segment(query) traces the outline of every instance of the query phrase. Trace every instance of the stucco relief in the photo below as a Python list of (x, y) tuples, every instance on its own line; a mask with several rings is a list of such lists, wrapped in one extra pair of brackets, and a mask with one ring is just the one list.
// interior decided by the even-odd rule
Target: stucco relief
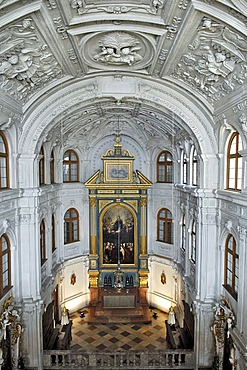
[(0, 87), (5, 93), (10, 95), (19, 100), (25, 100), (26, 97), (38, 87), (44, 85), (52, 79), (59, 76), (62, 72), (57, 62), (46, 44), (38, 38), (35, 28), (31, 19), (30, 18), (26, 18), (21, 21), (6, 28), (0, 33), (0, 39), (1, 43), (0, 52)]
[(78, 14), (80, 15), (84, 13), (85, 11), (85, 1), (83, 0), (70, 0), (70, 4), (72, 8), (72, 9), (76, 9)]
[(247, 113), (243, 112), (239, 117), (238, 120), (239, 122), (242, 126), (242, 128), (246, 137), (247, 137)]
[(120, 14), (129, 12), (135, 9), (138, 9), (138, 7), (129, 6), (123, 5), (111, 5), (102, 7), (104, 6), (97, 7), (97, 10), (102, 10), (106, 12), (106, 13), (115, 14)]
[(154, 51), (153, 43), (145, 37), (127, 32), (118, 31), (112, 32), (101, 33), (88, 37), (87, 41), (81, 39), (81, 43), (83, 47), (82, 52), (83, 58), (85, 58), (88, 63), (98, 68), (100, 64), (104, 68), (109, 68), (116, 67), (122, 68), (131, 67), (135, 69), (145, 68), (151, 61)]
[(231, 92), (238, 86), (243, 84), (247, 77), (246, 53), (247, 51), (247, 40), (237, 33), (232, 31), (227, 27), (222, 24), (216, 23), (210, 19), (204, 18), (201, 25), (198, 29), (197, 37), (191, 45), (189, 45), (187, 53), (183, 55), (173, 74), (175, 78), (180, 79), (189, 84), (194, 88), (197, 89), (212, 103)]
[(164, 1), (162, 0), (150, 0), (150, 9), (152, 13), (156, 13), (160, 10), (159, 9), (163, 7), (164, 3)]

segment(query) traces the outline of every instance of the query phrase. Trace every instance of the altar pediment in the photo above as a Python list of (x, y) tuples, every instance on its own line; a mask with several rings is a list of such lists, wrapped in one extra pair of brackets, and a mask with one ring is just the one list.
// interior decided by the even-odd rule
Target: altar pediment
[(113, 149), (108, 149), (106, 153), (101, 156), (101, 158), (103, 161), (103, 170), (98, 170), (85, 182), (85, 186), (89, 189), (119, 188), (119, 187), (127, 189), (133, 188), (136, 189), (145, 189), (149, 188), (153, 183), (145, 177), (139, 170), (133, 171), (133, 164), (135, 157), (126, 149), (122, 149), (121, 139), (118, 135), (115, 140), (116, 142)]

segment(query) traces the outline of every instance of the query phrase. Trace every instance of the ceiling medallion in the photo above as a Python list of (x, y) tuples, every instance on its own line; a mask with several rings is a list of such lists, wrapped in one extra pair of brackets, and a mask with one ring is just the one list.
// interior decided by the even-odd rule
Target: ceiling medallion
[(135, 69), (140, 69), (146, 67), (151, 62), (154, 52), (154, 48), (151, 41), (142, 35), (138, 35), (127, 32), (120, 31), (101, 33), (90, 37), (85, 44), (83, 52), (83, 56), (88, 62), (92, 66), (99, 68), (99, 65), (104, 68), (114, 67), (125, 68), (131, 67)]

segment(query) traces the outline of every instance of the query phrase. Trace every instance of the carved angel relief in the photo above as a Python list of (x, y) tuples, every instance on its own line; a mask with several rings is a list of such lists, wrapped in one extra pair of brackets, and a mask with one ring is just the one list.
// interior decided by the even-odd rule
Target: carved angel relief
[(60, 67), (54, 57), (51, 53), (47, 45), (41, 42), (36, 35), (35, 28), (30, 17), (22, 20), (20, 24), (15, 24), (10, 26), (0, 33), (0, 42), (2, 46), (0, 48), (0, 88), (8, 94), (13, 95), (18, 99), (23, 99), (31, 92), (35, 90), (38, 86), (42, 86), (53, 78), (61, 73)]
[(138, 52), (141, 48), (138, 46), (139, 42), (136, 38), (129, 34), (125, 32), (112, 32), (103, 36), (99, 42), (99, 46), (101, 47), (101, 52), (93, 57), (96, 61), (101, 63), (108, 64), (116, 64), (118, 65), (125, 64), (130, 66), (142, 60), (142, 56)]
[(188, 83), (194, 88), (199, 89), (208, 99), (212, 103), (234, 90), (235, 87), (242, 84), (247, 77), (246, 53), (247, 51), (247, 40), (240, 36), (221, 24), (215, 23), (208, 18), (204, 18), (199, 28), (197, 37), (189, 47), (188, 53), (183, 55), (181, 60), (174, 72), (173, 76)]

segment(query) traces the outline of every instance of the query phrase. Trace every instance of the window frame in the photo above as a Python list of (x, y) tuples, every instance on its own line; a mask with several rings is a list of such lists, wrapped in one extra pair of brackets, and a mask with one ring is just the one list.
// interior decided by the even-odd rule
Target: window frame
[(3, 141), (4, 149), (5, 147), (5, 152), (0, 152), (0, 158), (4, 160), (4, 163), (6, 167), (6, 186), (2, 186), (2, 184), (4, 177), (2, 176), (1, 165), (0, 168), (0, 190), (7, 189), (10, 187), (9, 170), (9, 152), (8, 143), (3, 131), (0, 131), (0, 135)]
[(46, 254), (46, 228), (45, 221), (43, 218), (40, 223), (40, 251), (41, 263), (41, 267), (44, 264), (47, 259)]
[(191, 242), (190, 255), (190, 259), (195, 265), (196, 261), (196, 239), (197, 235), (196, 230), (196, 224), (195, 220), (192, 221), (191, 230)]
[(53, 184), (55, 183), (55, 163), (54, 150), (52, 149), (50, 157), (50, 183)]
[[(79, 212), (74, 208), (70, 208), (65, 212), (64, 217), (64, 244), (70, 244), (76, 242), (80, 241), (79, 237), (80, 233), (79, 232)], [(73, 237), (74, 230), (73, 229), (73, 221), (76, 221), (77, 225), (77, 237), (75, 240)], [(71, 215), (74, 210), (76, 213), (76, 217), (72, 217), (72, 215)], [(68, 232), (66, 229), (65, 224), (66, 222), (69, 226), (68, 227)], [(65, 239), (66, 232), (67, 232), (69, 236), (67, 240), (67, 236)], [(65, 218), (68, 213), (70, 217), (66, 218)]]
[[(166, 208), (161, 208), (158, 213), (157, 216), (157, 241), (169, 244), (173, 244), (173, 221), (172, 214), (170, 210)], [(160, 234), (163, 229), (163, 239), (160, 238)], [(161, 216), (161, 214), (164, 210), (165, 212), (165, 217)], [(168, 211), (171, 215), (171, 217), (168, 217)], [(169, 226), (170, 228), (170, 235), (169, 232)], [(162, 225), (162, 230), (161, 228)]]
[[(240, 188), (238, 188), (238, 178), (240, 170), (239, 165), (240, 159), (241, 157), (241, 162), (243, 165), (242, 161), (242, 157), (240, 153), (239, 154), (239, 150), (242, 150), (242, 142), (240, 134), (236, 131), (231, 135), (228, 145), (227, 150), (227, 161), (226, 182), (226, 190), (237, 191), (241, 191), (242, 189), (242, 184)], [(235, 167), (235, 174), (233, 179), (230, 179), (230, 170), (231, 160), (233, 160), (235, 159), (234, 163)], [(233, 153), (231, 153), (232, 145), (235, 138), (236, 138), (236, 151)], [(230, 181), (233, 180), (234, 182), (234, 187), (230, 187)], [(241, 167), (241, 176), (240, 178), (242, 183), (242, 176), (243, 167)]]
[[(65, 151), (63, 155), (63, 183), (79, 182), (79, 159), (78, 155), (75, 150), (71, 149), (69, 149)], [(72, 165), (75, 164), (76, 164), (76, 180), (72, 180)], [(64, 177), (64, 168), (66, 164), (68, 167), (68, 180), (65, 180)], [(76, 158), (76, 160), (72, 160), (71, 158), (71, 154), (74, 154)], [(64, 158), (67, 152), (68, 154), (69, 159), (67, 160), (64, 159)]]
[(56, 227), (55, 216), (53, 212), (52, 217), (52, 223), (51, 232), (52, 236), (51, 234), (52, 240), (52, 254), (56, 249)]
[(194, 146), (192, 146), (191, 151), (191, 182), (192, 186), (197, 186), (198, 184), (198, 157), (196, 149)]
[[(163, 151), (159, 153), (156, 163), (157, 182), (158, 183), (173, 183), (173, 158), (172, 154), (168, 151), (167, 150), (163, 150)], [(172, 175), (172, 180), (170, 181), (168, 181), (169, 173), (168, 168), (171, 167)], [(162, 168), (164, 169), (163, 174), (164, 180), (161, 179), (162, 175), (161, 167)], [(164, 157), (164, 161), (161, 161), (160, 159), (163, 155)], [(171, 161), (168, 160), (168, 156), (172, 157), (171, 158)]]
[(45, 160), (44, 149), (43, 144), (40, 151), (40, 155), (41, 157), (39, 161), (39, 186), (41, 186), (45, 185)]
[[(11, 248), (10, 241), (7, 235), (5, 233), (1, 235), (0, 240), (0, 297), (3, 297), (11, 288), (12, 287), (11, 282)], [(8, 267), (7, 271), (8, 279), (8, 286), (7, 284), (4, 288), (3, 283), (4, 279), (3, 278), (3, 273), (7, 270), (3, 271), (3, 256), (7, 255), (8, 257)], [(3, 253), (2, 248), (2, 241), (3, 237), (5, 239), (7, 246), (7, 248)]]
[[(239, 260), (239, 256), (237, 252), (237, 244), (236, 240), (232, 234), (228, 234), (225, 244), (225, 248), (224, 275), (224, 282), (223, 286), (236, 301), (238, 300), (238, 289), (235, 287), (239, 288), (235, 281), (239, 279), (239, 277), (236, 273), (236, 261)], [(232, 269), (229, 268), (229, 260), (228, 258), (229, 254), (232, 258)], [(231, 281), (232, 281), (231, 285), (229, 284), (228, 277), (228, 272), (232, 273), (231, 274)], [(232, 249), (229, 248), (229, 245), (232, 238)]]
[(186, 223), (185, 221), (186, 217), (184, 212), (182, 216), (181, 233), (181, 248), (184, 252), (186, 249)]

